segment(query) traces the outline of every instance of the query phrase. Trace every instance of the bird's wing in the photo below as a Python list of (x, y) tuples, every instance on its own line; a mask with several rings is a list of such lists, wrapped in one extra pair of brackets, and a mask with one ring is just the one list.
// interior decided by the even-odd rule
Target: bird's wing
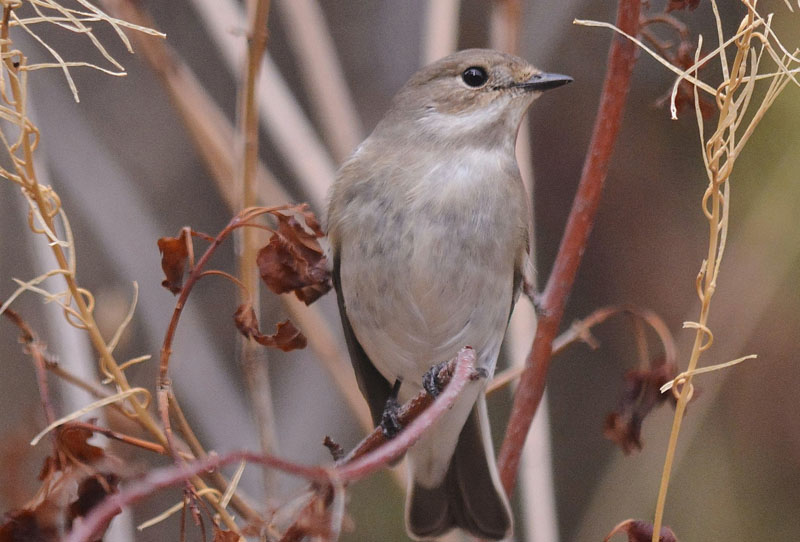
[(340, 269), (340, 259), (338, 250), (335, 250), (333, 260), (333, 283), (336, 290), (339, 310), (346, 342), (360, 391), (367, 401), (375, 426), (380, 423), (387, 400), (391, 394), (392, 386), (379, 372), (366, 354), (355, 335), (349, 320), (341, 286)]

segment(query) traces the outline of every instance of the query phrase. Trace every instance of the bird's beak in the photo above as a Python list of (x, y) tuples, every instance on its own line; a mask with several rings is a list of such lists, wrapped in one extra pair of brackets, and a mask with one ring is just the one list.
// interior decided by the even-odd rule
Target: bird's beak
[(534, 75), (524, 82), (515, 84), (515, 87), (533, 91), (542, 91), (551, 89), (562, 86), (573, 81), (571, 77), (564, 75), (552, 73), (539, 73)]

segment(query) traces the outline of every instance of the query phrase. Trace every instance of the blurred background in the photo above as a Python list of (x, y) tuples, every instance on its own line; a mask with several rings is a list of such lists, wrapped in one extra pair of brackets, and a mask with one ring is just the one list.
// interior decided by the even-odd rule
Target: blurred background
[[(464, 0), (349, 1), (273, 0), (269, 20), (268, 63), (260, 98), (263, 109), (261, 159), (291, 201), (310, 201), (320, 217), (326, 190), (338, 165), (383, 116), (394, 93), (417, 68), (453, 48), (510, 47), (542, 69), (572, 75), (575, 83), (539, 99), (531, 110), (528, 133), (535, 198), (536, 262), (540, 283), (547, 279), (580, 174), (599, 99), (611, 31), (572, 25), (573, 18), (614, 21), (616, 3), (564, 0), (560, 2)], [(800, 421), (796, 391), (800, 378), (796, 357), (800, 319), (800, 189), (800, 93), (791, 85), (768, 113), (733, 171), (730, 236), (710, 314), (715, 343), (702, 360), (707, 365), (753, 353), (759, 359), (697, 378), (698, 397), (688, 408), (667, 503), (666, 520), (681, 540), (792, 540), (800, 530)], [(139, 54), (129, 56), (108, 27), (97, 24), (93, 30), (125, 66), (127, 77), (112, 77), (87, 69), (71, 70), (81, 97), (76, 105), (59, 70), (31, 72), (29, 104), (42, 135), (38, 166), (42, 183), (51, 183), (61, 196), (76, 238), (79, 282), (97, 297), (96, 317), (108, 338), (126, 315), (136, 280), (140, 288), (138, 309), (116, 352), (120, 360), (158, 352), (175, 301), (162, 282), (157, 240), (187, 226), (214, 235), (234, 214), (162, 80)], [(599, 214), (568, 307), (564, 326), (607, 304), (629, 304), (653, 309), (677, 337), (679, 367), (685, 367), (694, 333), (680, 329), (684, 321), (696, 319), (700, 307), (693, 283), (707, 249), (708, 229), (699, 203), (707, 185), (693, 111), (684, 112), (676, 122), (656, 102), (671, 88), (672, 76), (645, 54), (640, 55)], [(553, 360), (527, 482), (515, 500), (518, 540), (600, 541), (621, 519), (652, 519), (673, 412), (665, 406), (644, 422), (642, 451), (627, 457), (602, 435), (605, 416), (617, 405), (624, 372), (638, 363), (631, 322), (619, 317), (595, 329), (599, 350), (576, 344)], [(231, 318), (237, 303), (232, 286), (210, 279), (195, 289), (180, 325), (171, 366), (177, 396), (208, 450), (260, 449), (260, 434), (246, 380), (236, 354), (237, 337)], [(273, 446), (281, 456), (309, 464), (330, 461), (321, 439), (327, 434), (349, 450), (364, 433), (354, 412), (319, 359), (319, 353), (347, 362), (333, 293), (311, 306), (325, 328), (303, 329), (307, 336), (331, 337), (333, 342), (293, 353), (265, 352), (270, 384), (258, 397), (271, 397), (274, 408)], [(158, 28), (229, 123), (235, 122), (237, 80), (244, 43), (243, 5), (227, 0), (141, 1)], [(17, 341), (17, 330), (6, 321), (0, 324), (0, 467), (0, 509), (22, 507), (38, 488), (36, 476), (48, 446), (28, 447), (29, 440), (44, 426), (33, 368)], [(0, 182), (0, 299), (14, 292), (12, 277), (27, 280), (53, 267), (46, 245), (26, 227), (27, 207), (14, 184)], [(390, 474), (382, 473), (352, 487), (348, 507), (354, 526), (341, 540), (404, 540), (402, 492)], [(94, 355), (83, 334), (64, 325), (59, 309), (27, 293), (12, 305), (38, 332), (64, 365), (91, 375)], [(131, 529), (181, 499), (179, 488), (159, 494), (116, 521), (107, 541), (177, 539), (179, 516), (138, 533)], [(304, 484), (285, 476), (266, 476), (249, 465), (241, 487), (259, 502), (275, 503), (295, 494)], [(37, 30), (67, 60), (104, 61), (86, 39), (52, 27)], [(761, 14), (775, 12), (774, 29), (793, 50), (800, 39), (800, 9), (774, 0), (759, 2)], [(694, 36), (702, 32), (708, 51), (717, 38), (710, 2), (703, 0), (695, 11), (676, 13)], [(510, 394), (503, 390), (489, 400), (498, 447), (510, 404)], [(51, 378), (60, 413), (66, 413), (91, 400)], [(109, 446), (137, 472), (165, 461), (113, 443)], [(288, 317), (285, 306), (273, 295), (262, 294), (262, 328)], [(151, 360), (127, 369), (133, 383), (153, 389), (157, 364)], [(48, 60), (47, 51), (22, 32), (11, 33), (16, 45), (34, 62)], [(721, 14), (730, 35), (745, 13), (740, 2), (722, 2)], [(228, 243), (216, 254), (214, 267), (235, 272), (234, 243)], [(502, 17), (519, 6), (518, 39)], [(224, 138), (223, 123), (203, 110), (189, 111), (215, 124)], [(104, 423), (135, 433), (136, 429), (113, 417)], [(519, 346), (506, 348), (507, 358), (520, 359)], [(530, 342), (531, 330), (516, 337), (517, 345)], [(716, 64), (708, 70), (710, 83), (718, 83)], [(653, 0), (650, 12), (662, 11), (664, 2)]]

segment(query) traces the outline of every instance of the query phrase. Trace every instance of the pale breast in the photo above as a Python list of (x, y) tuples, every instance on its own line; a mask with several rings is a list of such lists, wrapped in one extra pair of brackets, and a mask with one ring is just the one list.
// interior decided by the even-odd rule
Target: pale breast
[(423, 373), (434, 364), (451, 359), (463, 345), (475, 347), (480, 365), (493, 370), (512, 305), (514, 275), (520, 250), (524, 248), (525, 204), (520, 199), (521, 184), (514, 163), (509, 171), (506, 156), (468, 153), (468, 157), (455, 159), (426, 170), (426, 174), (400, 181), (395, 176), (411, 173), (415, 169), (396, 171), (377, 180), (348, 203), (354, 208), (339, 211), (347, 219), (338, 225), (341, 285), (349, 320), (360, 343), (373, 363), (390, 382), (399, 377), (407, 383), (420, 385)]

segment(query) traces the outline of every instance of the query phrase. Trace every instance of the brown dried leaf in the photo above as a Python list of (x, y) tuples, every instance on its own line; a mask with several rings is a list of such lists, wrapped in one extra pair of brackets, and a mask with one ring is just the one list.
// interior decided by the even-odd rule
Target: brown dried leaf
[(0, 527), (0, 542), (57, 542), (59, 537), (57, 529), (52, 525), (41, 525), (39, 519), (35, 511), (31, 510), (19, 510), (7, 513), (3, 519), (3, 523)]
[(303, 334), (288, 320), (278, 324), (276, 333), (272, 335), (265, 335), (260, 332), (256, 315), (254, 310), (251, 304), (246, 303), (239, 306), (234, 315), (234, 321), (237, 328), (245, 337), (252, 338), (261, 345), (278, 348), (286, 352), (296, 349), (301, 349), (306, 347), (307, 341)]
[(683, 9), (693, 10), (697, 8), (701, 0), (670, 0), (664, 11), (669, 12), (676, 10), (685, 10)]
[[(67, 525), (71, 526), (73, 521), (77, 518), (84, 517), (108, 495), (117, 492), (117, 486), (120, 480), (116, 474), (112, 473), (98, 474), (83, 479), (79, 484), (77, 499), (69, 504), (67, 516)], [(99, 531), (103, 532), (107, 529), (108, 523)]]
[(81, 426), (77, 426), (67, 423), (59, 428), (57, 436), (58, 445), (64, 451), (70, 454), (70, 456), (83, 463), (92, 464), (106, 457), (103, 449), (88, 443), (88, 439), (92, 437), (93, 433), (91, 430)]
[[(27, 503), (24, 509), (7, 515), (0, 529), (0, 542), (20, 542), (24, 541), (55, 542), (63, 537), (76, 518), (83, 517), (109, 494), (116, 492), (120, 478), (117, 471), (123, 464), (102, 449), (87, 442), (93, 434), (91, 430), (71, 424), (66, 424), (58, 430), (56, 437), (57, 452), (46, 460), (40, 476), (42, 486), (34, 499)], [(95, 540), (101, 540), (102, 535)]]
[(260, 250), (257, 256), (257, 263), (262, 280), (271, 291), (277, 294), (292, 292), (306, 304), (310, 304), (331, 289), (330, 273), (326, 258), (318, 240), (323, 234), (318, 222), (307, 206), (303, 205), (296, 208), (304, 220), (311, 233), (293, 216), (275, 212), (273, 216), (278, 220), (277, 232), (273, 235), (267, 245)]
[[(647, 521), (629, 519), (618, 524), (606, 537), (602, 542), (609, 542), (612, 537), (616, 534), (623, 533), (628, 536), (628, 542), (651, 542), (653, 535), (653, 525)], [(677, 542), (676, 534), (667, 526), (661, 528), (659, 535), (659, 542)]]
[[(694, 65), (695, 59), (696, 46), (692, 43), (687, 41), (681, 41), (677, 48), (677, 52), (673, 53), (667, 55), (667, 59), (675, 66), (686, 71)], [(694, 85), (684, 78), (679, 84), (675, 99), (676, 112), (679, 114), (686, 110), (691, 110), (695, 108), (694, 89)], [(700, 93), (698, 101), (701, 114), (705, 120), (712, 117), (716, 111), (716, 107), (713, 101), (703, 93)], [(656, 102), (660, 106), (670, 102), (672, 88)], [(707, 63), (701, 63), (697, 69), (697, 73), (703, 70)], [(701, 57), (704, 56), (701, 52)]]
[(618, 444), (626, 455), (642, 449), (641, 434), (641, 427), (645, 417), (657, 406), (671, 398), (674, 404), (674, 397), (670, 394), (660, 392), (660, 387), (677, 376), (677, 369), (674, 364), (666, 363), (661, 359), (654, 362), (651, 370), (631, 370), (624, 376), (625, 384), (617, 410), (609, 414), (606, 419), (604, 430), (605, 437)]
[(214, 527), (214, 533), (213, 542), (238, 542), (240, 536), (236, 533), (232, 531), (224, 531), (215, 526)]
[(278, 324), (276, 333), (272, 335), (261, 335), (252, 337), (262, 345), (275, 347), (287, 352), (292, 350), (305, 348), (307, 344), (307, 340), (301, 332), (288, 320)]
[(252, 336), (260, 334), (257, 318), (253, 306), (249, 303), (244, 303), (238, 307), (234, 315), (234, 321), (237, 328), (245, 337), (249, 338)]
[(174, 294), (179, 293), (182, 287), (183, 281), (183, 277), (188, 257), (188, 244), (187, 229), (182, 229), (179, 237), (163, 237), (158, 240), (158, 247), (162, 257), (161, 265), (166, 278), (162, 281), (162, 285)]

